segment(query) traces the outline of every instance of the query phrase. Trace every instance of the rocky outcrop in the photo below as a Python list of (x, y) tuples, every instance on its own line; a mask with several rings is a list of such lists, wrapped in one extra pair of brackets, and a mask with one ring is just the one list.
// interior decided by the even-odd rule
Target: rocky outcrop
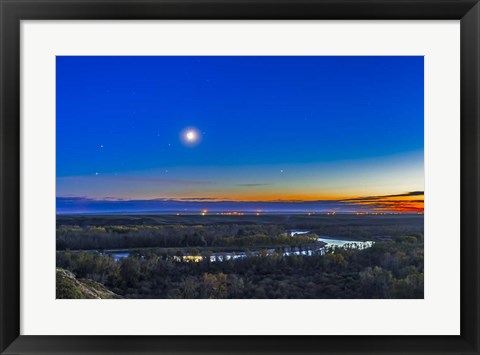
[(74, 274), (67, 270), (59, 268), (56, 269), (56, 299), (117, 299), (122, 297), (107, 289), (103, 284), (87, 279), (77, 279)]

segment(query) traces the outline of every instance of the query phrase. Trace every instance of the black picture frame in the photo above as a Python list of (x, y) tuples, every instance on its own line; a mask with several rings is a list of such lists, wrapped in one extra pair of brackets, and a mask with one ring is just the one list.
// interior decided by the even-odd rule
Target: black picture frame
[[(0, 352), (4, 354), (205, 354), (304, 354), (308, 353), (329, 354), (479, 354), (480, 344), (479, 309), (479, 256), (479, 172), (480, 34), (480, 6), (476, 0), (237, 0), (97, 0), (0, 0), (1, 36), (0, 44), (1, 62), (1, 115), (0, 228), (0, 287), (1, 291), (0, 314)], [(74, 20), (83, 19), (270, 19), (379, 19), (386, 20), (409, 19), (433, 20), (454, 19), (461, 20), (461, 335), (455, 336), (188, 336), (20, 336), (20, 189), (20, 21), (24, 19)]]

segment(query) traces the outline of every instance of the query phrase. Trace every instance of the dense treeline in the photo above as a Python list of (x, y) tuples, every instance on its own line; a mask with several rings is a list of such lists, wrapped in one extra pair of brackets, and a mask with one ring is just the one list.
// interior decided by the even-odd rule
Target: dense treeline
[(226, 247), (243, 247), (247, 248), (257, 246), (294, 246), (302, 244), (315, 242), (317, 238), (315, 234), (305, 235), (297, 235), (294, 239), (287, 235), (283, 226), (273, 225), (245, 225), (226, 224), (222, 225), (197, 225), (187, 226), (183, 225), (129, 226), (116, 225), (104, 226), (58, 226), (57, 231), (56, 244), (57, 250), (94, 250), (117, 249), (152, 248)]
[[(277, 234), (274, 229), (300, 229), (309, 230), (319, 235), (325, 235), (335, 237), (345, 237), (351, 239), (369, 239), (385, 236), (395, 237), (405, 235), (423, 233), (423, 215), (415, 214), (381, 215), (370, 215), (340, 214), (333, 215), (321, 214), (263, 214), (259, 216), (253, 215), (201, 215), (190, 215), (97, 215), (57, 215), (57, 228), (80, 228), (107, 227), (118, 226), (128, 228), (149, 226), (153, 228), (158, 227), (176, 227), (181, 226), (190, 228), (201, 225), (205, 227), (212, 227), (221, 230), (222, 226), (228, 228), (242, 228), (254, 225), (272, 227), (272, 234), (268, 228), (264, 233), (268, 235)], [(235, 230), (231, 236), (235, 235)]]
[(268, 256), (261, 256), (218, 262), (210, 262), (208, 258), (200, 262), (177, 262), (152, 250), (146, 253), (134, 255), (116, 262), (112, 257), (94, 253), (61, 251), (57, 253), (57, 266), (72, 271), (77, 277), (90, 279), (102, 283), (117, 294), (127, 298), (321, 298), (423, 298), (423, 236), (417, 235), (394, 238), (389, 241), (380, 241), (370, 248), (362, 250), (338, 249), (323, 256), (319, 255), (306, 257), (298, 256), (284, 256), (279, 253)]

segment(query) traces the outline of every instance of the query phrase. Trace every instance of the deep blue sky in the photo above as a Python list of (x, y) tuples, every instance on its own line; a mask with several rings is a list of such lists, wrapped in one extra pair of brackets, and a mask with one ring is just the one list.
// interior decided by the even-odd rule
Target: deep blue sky
[[(405, 193), (423, 189), (423, 57), (57, 57), (57, 196), (72, 196), (99, 199), (208, 198), (242, 200), (314, 199)], [(179, 134), (187, 127), (196, 127), (202, 134), (201, 142), (193, 147), (182, 144)]]

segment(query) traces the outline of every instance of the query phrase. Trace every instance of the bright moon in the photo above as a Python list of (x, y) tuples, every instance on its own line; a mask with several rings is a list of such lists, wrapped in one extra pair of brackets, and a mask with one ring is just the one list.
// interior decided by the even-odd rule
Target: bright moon
[(188, 131), (186, 134), (186, 139), (189, 141), (194, 141), (196, 139), (196, 135), (194, 131)]
[(196, 128), (192, 127), (188, 127), (184, 129), (183, 129), (180, 134), (180, 139), (184, 145), (192, 147), (200, 143), (201, 139), (201, 135), (200, 131)]

